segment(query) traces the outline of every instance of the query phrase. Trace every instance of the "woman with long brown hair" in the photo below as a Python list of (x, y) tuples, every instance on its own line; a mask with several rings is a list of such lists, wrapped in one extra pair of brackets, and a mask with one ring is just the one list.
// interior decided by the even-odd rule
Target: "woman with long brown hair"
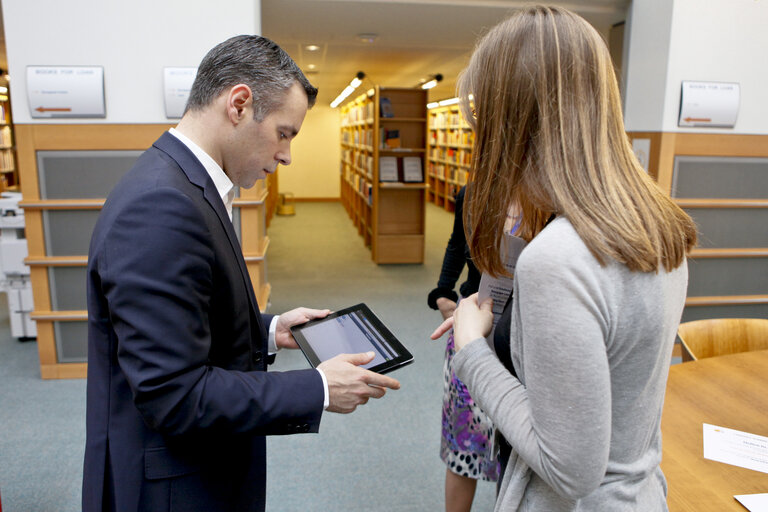
[[(513, 295), (495, 332), (495, 353), (484, 340), (493, 322), (489, 303), (478, 304), (476, 294), (462, 301), (454, 314), (455, 372), (499, 430), (503, 470), (496, 510), (572, 511), (666, 511), (666, 485), (661, 469), (661, 412), (673, 342), (684, 304), (687, 284), (686, 254), (697, 242), (694, 222), (661, 191), (636, 161), (624, 130), (618, 89), (608, 50), (598, 33), (579, 16), (557, 7), (533, 7), (521, 11), (492, 29), (479, 43), (459, 82), (459, 93), (476, 135), (465, 225), (472, 258), (482, 272), (502, 275), (503, 225), (512, 204), (523, 217), (517, 234), (528, 242), (516, 263)], [(436, 338), (449, 326), (450, 319), (433, 334)]]

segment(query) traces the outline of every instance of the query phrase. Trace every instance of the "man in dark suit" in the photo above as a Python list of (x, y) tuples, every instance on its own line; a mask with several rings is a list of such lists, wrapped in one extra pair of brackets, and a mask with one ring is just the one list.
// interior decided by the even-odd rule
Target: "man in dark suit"
[(327, 315), (329, 311), (300, 308), (275, 317), (261, 315), (230, 218), (235, 185), (248, 188), (281, 165), (290, 164), (290, 141), (296, 136), (317, 92), (287, 54), (272, 42), (257, 36), (237, 36), (217, 46), (201, 62), (184, 116), (177, 127), (159, 138), (110, 193), (93, 232), (88, 263), (89, 357), (87, 392), (87, 435), (84, 470), (83, 511), (262, 511), (265, 506), (265, 435), (317, 432), (323, 410), (349, 413), (372, 397), (382, 397), (386, 388), (398, 389), (399, 382), (358, 367), (372, 360), (373, 353), (340, 355), (315, 369), (267, 373), (267, 360), (280, 348), (296, 348), (289, 326)]

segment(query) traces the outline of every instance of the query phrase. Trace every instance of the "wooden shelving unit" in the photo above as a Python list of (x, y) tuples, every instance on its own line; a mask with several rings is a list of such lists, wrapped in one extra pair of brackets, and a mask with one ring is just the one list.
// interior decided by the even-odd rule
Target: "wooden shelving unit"
[(19, 180), (16, 162), (15, 147), (15, 142), (10, 105), (10, 99), (8, 93), (2, 93), (0, 96), (0, 191), (5, 190), (19, 191)]
[(472, 147), (474, 134), (468, 124), (463, 118), (457, 105), (438, 107), (429, 110), (427, 182), (429, 186), (426, 200), (451, 212), (455, 210), (455, 196), (461, 187), (467, 183), (467, 174), (470, 167)]
[[(342, 149), (341, 172), (341, 196), (342, 202), (365, 244), (371, 248), (372, 258), (376, 263), (422, 263), (424, 258), (424, 225), (426, 184), (424, 178), (426, 147), (426, 91), (420, 89), (382, 88), (378, 86), (342, 107), (341, 140)], [(392, 157), (398, 166), (396, 180), (384, 179), (381, 167), (382, 158)], [(407, 164), (417, 163), (422, 172), (418, 181), (408, 177), (404, 168)]]

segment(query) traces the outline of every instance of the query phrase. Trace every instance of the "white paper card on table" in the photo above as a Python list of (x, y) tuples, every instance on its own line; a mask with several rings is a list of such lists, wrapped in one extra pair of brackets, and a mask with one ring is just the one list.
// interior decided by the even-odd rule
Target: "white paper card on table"
[[(513, 290), (513, 285), (514, 281), (513, 277), (501, 276), (495, 278), (486, 273), (482, 273), (478, 291), (478, 302), (481, 303), (489, 297), (493, 299), (494, 329), (502, 313), (506, 302)], [(507, 271), (513, 276), (519, 256), (526, 244), (523, 239), (507, 233), (504, 236), (504, 250), (502, 253), (502, 260)], [(493, 339), (493, 329), (488, 337), (489, 341)]]
[(768, 437), (762, 436), (703, 423), (703, 446), (704, 458), (749, 469), (762, 472), (768, 473)]
[(423, 178), (421, 157), (403, 157), (403, 164), (404, 182), (424, 182)]
[(751, 512), (768, 512), (768, 492), (763, 494), (735, 495), (734, 498), (742, 504), (745, 508)]
[(398, 174), (397, 157), (387, 156), (381, 156), (379, 163), (379, 181), (386, 182), (398, 182)]

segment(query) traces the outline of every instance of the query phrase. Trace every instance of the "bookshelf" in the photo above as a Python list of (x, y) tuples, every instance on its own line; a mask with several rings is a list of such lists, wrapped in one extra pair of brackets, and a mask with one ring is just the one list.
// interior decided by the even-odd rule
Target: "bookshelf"
[(467, 174), (470, 168), (473, 139), (474, 135), (468, 124), (463, 118), (457, 104), (430, 109), (428, 115), (428, 152), (427, 175), (428, 191), (426, 200), (451, 212), (455, 210), (455, 196), (461, 187), (467, 183)]
[(424, 179), (426, 148), (426, 91), (419, 89), (385, 88), (377, 86), (343, 106), (341, 110), (341, 201), (365, 245), (371, 248), (372, 259), (377, 263), (422, 263), (424, 258), (425, 198), (427, 185)]
[(10, 100), (8, 94), (0, 94), (0, 191), (5, 190), (19, 191), (19, 181), (16, 163), (15, 148), (15, 143), (10, 106)]

